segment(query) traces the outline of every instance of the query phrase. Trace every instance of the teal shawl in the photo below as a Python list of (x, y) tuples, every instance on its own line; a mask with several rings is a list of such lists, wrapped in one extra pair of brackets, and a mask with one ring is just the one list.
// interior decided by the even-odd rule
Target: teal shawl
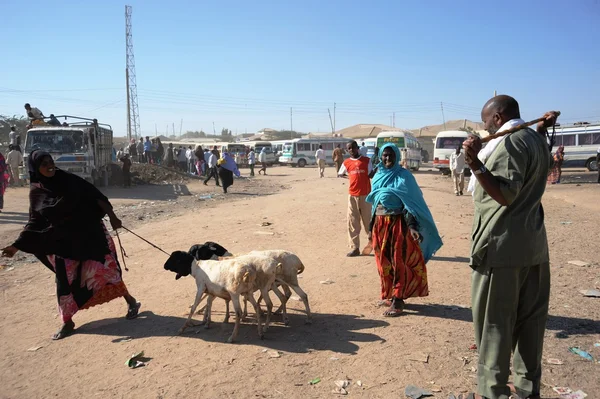
[(391, 168), (385, 168), (382, 163), (377, 164), (378, 169), (372, 181), (372, 190), (365, 200), (372, 204), (372, 211), (375, 212), (377, 206), (381, 205), (388, 209), (397, 209), (404, 205), (405, 209), (415, 217), (419, 224), (419, 232), (423, 237), (421, 248), (425, 261), (429, 261), (436, 251), (440, 249), (443, 244), (432, 216), (423, 197), (422, 192), (412, 174), (398, 164), (400, 157), (400, 151), (394, 143), (387, 143), (380, 150), (380, 158), (386, 148), (390, 148), (394, 151), (396, 158), (396, 165)]

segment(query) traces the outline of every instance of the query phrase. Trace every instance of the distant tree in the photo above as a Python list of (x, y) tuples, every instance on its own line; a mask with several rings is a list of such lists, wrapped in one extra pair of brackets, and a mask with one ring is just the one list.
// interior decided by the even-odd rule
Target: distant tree
[(22, 143), (24, 143), (25, 134), (27, 129), (25, 128), (28, 123), (28, 119), (26, 117), (14, 115), (13, 116), (1, 115), (0, 113), (0, 143), (7, 143), (11, 125), (12, 126), (16, 126), (17, 130), (20, 134)]

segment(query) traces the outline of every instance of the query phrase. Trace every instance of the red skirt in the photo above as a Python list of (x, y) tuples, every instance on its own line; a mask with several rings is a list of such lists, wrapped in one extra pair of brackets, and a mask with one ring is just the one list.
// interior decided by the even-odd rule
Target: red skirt
[(393, 297), (403, 299), (428, 296), (427, 270), (421, 249), (418, 242), (413, 239), (402, 215), (376, 216), (372, 234), (373, 244), (377, 266), (381, 281), (381, 300), (389, 300)]

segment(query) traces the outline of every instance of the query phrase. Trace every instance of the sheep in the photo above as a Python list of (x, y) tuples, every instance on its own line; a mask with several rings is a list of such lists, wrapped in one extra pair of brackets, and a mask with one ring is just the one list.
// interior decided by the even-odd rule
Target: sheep
[[(287, 317), (286, 304), (291, 295), (290, 287), (297, 293), (304, 303), (307, 315), (306, 324), (310, 324), (312, 320), (307, 294), (300, 288), (298, 281), (298, 274), (301, 274), (305, 268), (299, 257), (292, 252), (284, 250), (268, 250), (260, 251), (256, 250), (251, 252), (247, 255), (260, 255), (270, 257), (282, 265), (279, 273), (277, 273), (275, 284), (272, 288), (281, 301), (281, 306), (275, 313), (281, 312), (285, 326), (290, 322)], [(285, 293), (285, 297), (280, 295), (276, 285), (281, 285)], [(244, 303), (244, 316), (247, 316), (246, 301)], [(260, 296), (257, 302), (259, 306), (262, 299)]]
[[(261, 325), (259, 308), (252, 294), (258, 285), (257, 278), (259, 274), (253, 262), (261, 261), (261, 256), (243, 260), (231, 259), (224, 261), (196, 261), (192, 255), (183, 251), (174, 251), (165, 264), (163, 268), (176, 273), (176, 279), (190, 274), (196, 279), (197, 291), (195, 299), (186, 322), (179, 331), (180, 335), (191, 323), (191, 319), (201, 299), (202, 294), (206, 292), (209, 296), (208, 304), (212, 303), (215, 296), (232, 301), (236, 317), (234, 329), (227, 342), (232, 343), (237, 337), (242, 316), (240, 301), (240, 295), (245, 297), (254, 306), (257, 316), (258, 332), (260, 339), (265, 336)], [(274, 261), (270, 260), (270, 269), (264, 265), (266, 259), (262, 257), (263, 261), (259, 267), (272, 271), (274, 281), (277, 265)], [(210, 309), (207, 305), (208, 316), (210, 317)], [(267, 284), (272, 280), (266, 279)], [(260, 279), (265, 278), (261, 274)]]

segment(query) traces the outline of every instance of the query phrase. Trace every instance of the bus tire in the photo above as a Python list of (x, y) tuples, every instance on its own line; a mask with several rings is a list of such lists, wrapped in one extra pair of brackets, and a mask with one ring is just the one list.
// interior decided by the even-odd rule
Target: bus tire
[(586, 162), (586, 167), (588, 170), (589, 171), (597, 171), (598, 169), (598, 165), (595, 157), (591, 157), (593, 158), (589, 158)]
[(297, 164), (297, 166), (301, 168), (305, 167), (307, 163), (306, 160), (302, 159), (300, 159)]
[(442, 175), (447, 176), (451, 175), (451, 173), (449, 169), (444, 169), (446, 168), (442, 169), (441, 170)]
[(296, 168), (297, 166), (298, 165), (293, 163), (289, 165), (293, 168)]

